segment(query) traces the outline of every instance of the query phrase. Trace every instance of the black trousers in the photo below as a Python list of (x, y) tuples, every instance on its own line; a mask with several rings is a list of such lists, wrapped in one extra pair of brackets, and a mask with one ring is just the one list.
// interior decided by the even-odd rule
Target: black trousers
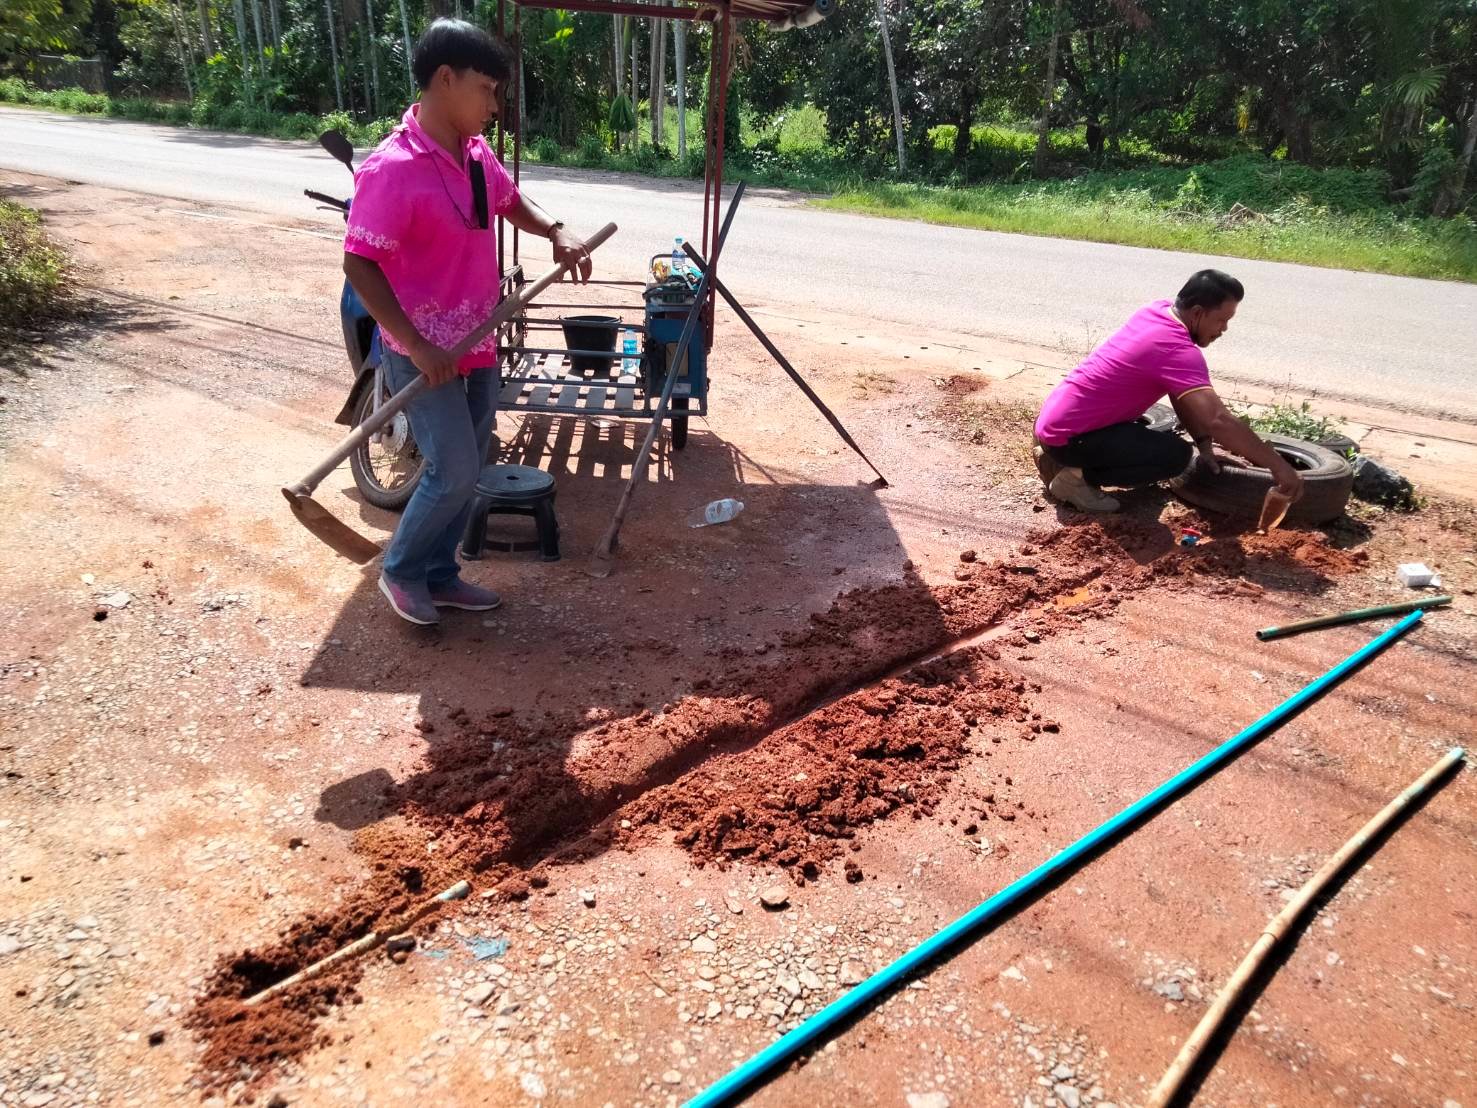
[(1193, 453), (1193, 445), (1173, 432), (1152, 430), (1139, 422), (1124, 422), (1075, 436), (1064, 446), (1043, 445), (1045, 452), (1060, 465), (1082, 469), (1087, 482), (1095, 486), (1135, 487), (1153, 484), (1180, 475), (1189, 466)]

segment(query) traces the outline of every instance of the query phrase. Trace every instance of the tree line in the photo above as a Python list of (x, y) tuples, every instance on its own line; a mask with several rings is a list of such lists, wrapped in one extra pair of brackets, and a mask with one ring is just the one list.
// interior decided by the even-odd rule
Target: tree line
[[(1433, 214), (1451, 215), (1471, 204), (1471, 165), (1477, 141), (1477, 0), (892, 0), (840, 0), (832, 17), (814, 27), (780, 33), (760, 23), (743, 23), (737, 37), (729, 125), (736, 139), (741, 116), (756, 131), (802, 104), (822, 109), (829, 146), (866, 174), (940, 177), (965, 183), (986, 176), (1055, 174), (1111, 164), (1139, 153), (1194, 160), (1250, 149), (1307, 165), (1377, 168), (1388, 174), (1392, 200), (1416, 198)], [(23, 75), (42, 53), (97, 54), (125, 93), (251, 104), (268, 111), (343, 111), (363, 120), (393, 115), (410, 96), (409, 51), (417, 32), (438, 15), (457, 15), (493, 27), (496, 0), (6, 0), (0, 7), (0, 66)], [(525, 77), (518, 106), (528, 137), (568, 146), (584, 141), (655, 146), (659, 154), (686, 157), (688, 108), (700, 109), (714, 37), (707, 24), (511, 7), (522, 40)], [(1032, 155), (1009, 164), (979, 158), (984, 123), (1003, 123), (1038, 135)], [(1048, 136), (1065, 128), (1081, 135), (1081, 158), (1057, 159)]]

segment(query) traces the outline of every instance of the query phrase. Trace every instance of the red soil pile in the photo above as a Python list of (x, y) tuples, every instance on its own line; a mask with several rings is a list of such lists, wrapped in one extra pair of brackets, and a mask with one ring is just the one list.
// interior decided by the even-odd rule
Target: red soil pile
[(903, 677), (865, 688), (769, 734), (749, 750), (713, 757), (672, 784), (655, 788), (624, 808), (621, 815), (638, 828), (647, 824), (669, 829), (699, 864), (747, 860), (782, 865), (801, 883), (816, 877), (860, 828), (905, 809), (915, 818), (932, 814), (973, 735), (1002, 721), (1027, 722), (1024, 682), (989, 663), (978, 648), (921, 665)]

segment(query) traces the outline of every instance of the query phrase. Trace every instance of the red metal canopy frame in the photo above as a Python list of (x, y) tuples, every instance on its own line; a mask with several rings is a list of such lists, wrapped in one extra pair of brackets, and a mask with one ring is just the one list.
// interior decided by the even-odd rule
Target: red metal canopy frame
[[(702, 242), (705, 258), (711, 246), (715, 251), (707, 260), (716, 278), (725, 147), (724, 120), (732, 66), (734, 22), (741, 19), (786, 20), (813, 7), (811, 0), (699, 0), (695, 3), (636, 3), (629, 0), (497, 0), (497, 31), (500, 38), (511, 43), (514, 54), (513, 77), (505, 111), (499, 115), (497, 134), (499, 159), (506, 161), (506, 118), (512, 116), (513, 177), (516, 184), (521, 180), (522, 119), (518, 118), (519, 90), (523, 79), (521, 33), (516, 18), (509, 37), (507, 19), (509, 6), (563, 10), (644, 18), (714, 23), (719, 65), (709, 65), (709, 86), (706, 100), (704, 209)], [(712, 350), (714, 285), (712, 281), (703, 320), (705, 347)], [(513, 263), (518, 265), (518, 231), (513, 229)], [(506, 272), (502, 257), (505, 235), (499, 234), (499, 266)]]

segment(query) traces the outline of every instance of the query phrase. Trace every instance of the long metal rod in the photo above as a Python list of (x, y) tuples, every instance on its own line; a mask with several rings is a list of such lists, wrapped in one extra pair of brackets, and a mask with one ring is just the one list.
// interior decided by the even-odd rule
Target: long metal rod
[[(563, 330), (563, 321), (559, 319), (535, 317), (527, 317), (523, 322), (526, 330)], [(629, 330), (639, 333), (645, 333), (646, 327), (642, 324), (638, 324), (619, 321), (609, 324), (589, 322), (578, 324), (583, 327), (608, 327), (612, 329)]]
[(1465, 757), (1464, 749), (1452, 748), (1351, 837), (1298, 892), (1264, 930), (1192, 1032), (1147, 1101), (1146, 1108), (1163, 1108), (1177, 1096), (1190, 1074), (1194, 1071), (1207, 1044), (1214, 1038), (1265, 962), (1332, 880), (1386, 828)]
[(664, 7), (660, 18), (653, 15), (652, 6), (632, 3), (580, 0), (517, 0), (523, 7), (555, 9), (602, 14), (633, 16), (644, 18), (678, 19), (688, 21), (709, 21), (715, 18), (715, 13), (708, 8)]
[(1311, 618), (1284, 625), (1266, 628), (1256, 631), (1256, 637), (1262, 641), (1268, 641), (1306, 631), (1420, 610), (1426, 610), (1450, 604), (1454, 598), (1449, 595), (1441, 595), (1405, 602), (1371, 607)]
[(691, 244), (687, 243), (683, 248), (702, 274), (708, 275), (712, 285), (775, 361), (819, 411), (840, 437), (876, 474), (881, 487), (888, 487), (888, 481), (827, 405), (820, 398), (721, 280), (714, 275), (708, 265)]
[[(721, 33), (721, 63), (717, 93), (716, 145), (713, 151), (713, 223), (715, 234), (710, 252), (705, 248), (713, 277), (717, 279), (724, 240), (716, 234), (722, 202), (726, 140), (726, 122), (727, 100), (731, 75), (733, 44), (733, 21), (730, 0), (717, 0), (721, 8), (721, 19), (714, 32)], [(712, 351), (715, 338), (716, 289), (709, 283), (704, 311), (704, 348), (707, 353)]]
[(507, 347), (507, 353), (512, 354), (553, 355), (563, 354), (573, 357), (587, 357), (608, 359), (612, 361), (623, 359), (622, 353), (614, 350), (600, 350), (557, 348), (542, 348), (523, 346)]
[(723, 1104), (830, 1030), (876, 1000), (965, 937), (1086, 858), (1174, 800), (1289, 719), (1419, 624), (1423, 614), (1417, 611), (1352, 654), (1270, 712), (1084, 836), (938, 932), (762, 1050), (688, 1102), (686, 1108), (703, 1108)]

